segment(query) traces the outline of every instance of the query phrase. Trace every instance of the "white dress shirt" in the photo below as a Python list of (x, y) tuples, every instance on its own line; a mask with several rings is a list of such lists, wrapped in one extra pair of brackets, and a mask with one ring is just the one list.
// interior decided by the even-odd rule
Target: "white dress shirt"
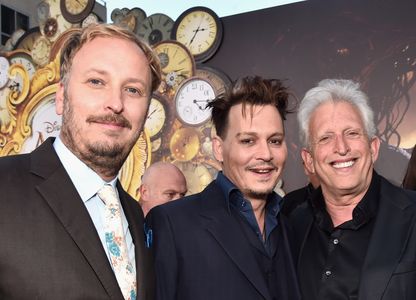
[[(87, 209), (96, 229), (104, 249), (110, 262), (110, 255), (105, 240), (105, 231), (103, 221), (105, 218), (105, 204), (97, 195), (98, 190), (105, 184), (111, 184), (115, 189), (118, 192), (116, 187), (117, 177), (109, 182), (105, 182), (101, 177), (71, 152), (63, 143), (61, 139), (57, 137), (54, 142), (53, 146), (59, 158)], [(122, 218), (124, 234), (125, 234), (129, 258), (135, 269), (135, 257), (133, 241), (128, 227), (128, 223), (122, 208)]]

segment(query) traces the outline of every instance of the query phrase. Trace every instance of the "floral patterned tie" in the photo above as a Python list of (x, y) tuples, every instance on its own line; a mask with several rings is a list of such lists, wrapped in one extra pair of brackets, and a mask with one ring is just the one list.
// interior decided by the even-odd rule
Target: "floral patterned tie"
[(99, 197), (103, 200), (106, 205), (105, 220), (105, 238), (109, 253), (110, 253), (110, 258), (118, 283), (125, 299), (128, 300), (136, 300), (136, 274), (132, 264), (129, 259), (128, 255), (127, 246), (123, 230), (122, 221), (122, 214), (120, 204), (115, 189), (110, 185), (106, 184), (97, 193)]

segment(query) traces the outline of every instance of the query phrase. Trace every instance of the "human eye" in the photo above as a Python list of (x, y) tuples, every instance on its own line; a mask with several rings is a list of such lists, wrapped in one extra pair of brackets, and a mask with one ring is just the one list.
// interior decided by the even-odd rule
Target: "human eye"
[(329, 134), (327, 134), (320, 136), (317, 140), (317, 144), (324, 145), (330, 143), (333, 139), (333, 135)]
[(255, 141), (251, 138), (243, 138), (238, 141), (242, 144), (247, 145), (253, 144), (254, 142)]
[(353, 139), (358, 138), (361, 136), (361, 132), (358, 130), (348, 130), (345, 134), (346, 137), (351, 138)]
[(172, 200), (174, 198), (175, 194), (175, 192), (169, 192), (165, 193), (167, 197), (167, 199)]
[(135, 96), (144, 96), (144, 91), (142, 89), (135, 87), (127, 87), (126, 86), (125, 91), (128, 93)]
[(96, 78), (91, 78), (87, 80), (88, 84), (89, 84), (93, 86), (97, 86), (104, 85), (104, 81), (100, 79)]
[(273, 145), (279, 146), (282, 145), (283, 141), (283, 138), (273, 138), (269, 140), (269, 143)]

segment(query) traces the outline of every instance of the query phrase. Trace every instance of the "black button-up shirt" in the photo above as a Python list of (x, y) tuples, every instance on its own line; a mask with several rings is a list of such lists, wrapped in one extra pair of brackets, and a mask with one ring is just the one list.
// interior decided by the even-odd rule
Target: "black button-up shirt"
[(267, 198), (265, 219), (264, 238), (263, 236), (257, 222), (251, 203), (246, 199), (238, 188), (221, 172), (219, 172), (216, 181), (222, 190), (224, 192), (228, 208), (236, 210), (243, 219), (247, 223), (264, 245), (266, 251), (270, 256), (276, 250), (270, 240), (270, 236), (272, 232), (278, 225), (277, 216), (279, 212), (282, 198), (273, 191)]
[(373, 177), (369, 189), (363, 198), (353, 210), (352, 219), (334, 228), (332, 221), (327, 211), (321, 190), (318, 190), (310, 201), (314, 217), (314, 222), (308, 234), (299, 262), (299, 274), (304, 300), (318, 300), (358, 299), (358, 292), (361, 272), (373, 227), (378, 207), (380, 188), (380, 177), (373, 171)]

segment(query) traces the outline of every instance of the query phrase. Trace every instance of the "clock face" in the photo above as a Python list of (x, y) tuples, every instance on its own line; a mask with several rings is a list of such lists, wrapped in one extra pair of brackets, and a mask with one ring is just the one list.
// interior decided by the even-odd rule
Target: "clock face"
[(41, 33), (39, 27), (35, 27), (30, 29), (24, 34), (19, 38), (14, 48), (16, 51), (16, 49), (20, 49), (25, 50), (30, 52), (32, 49), (35, 42), (41, 35)]
[(187, 183), (188, 190), (187, 195), (190, 195), (198, 193), (202, 191), (213, 179), (211, 174), (205, 165), (198, 163), (191, 163), (188, 162), (184, 163), (174, 163), (183, 173), (186, 179)]
[(60, 0), (60, 7), (62, 14), (67, 21), (73, 23), (78, 23), (88, 16), (88, 14), (92, 11), (95, 1), (96, 0)]
[(0, 88), (3, 88), (7, 83), (9, 79), (8, 71), (10, 66), (8, 59), (2, 56), (0, 56)]
[(39, 23), (44, 22), (50, 17), (50, 9), (49, 5), (47, 1), (42, 1), (38, 4), (37, 9), (37, 15), (38, 21)]
[(29, 53), (23, 50), (16, 50), (18, 51), (13, 51), (9, 57), (10, 63), (13, 64), (19, 64), (23, 66), (23, 67), (27, 72), (30, 80), (32, 79), (36, 71), (36, 68), (32, 58)]
[(154, 14), (148, 17), (140, 24), (137, 34), (144, 39), (151, 45), (155, 44), (162, 41), (170, 39), (172, 29), (175, 22), (168, 16), (163, 14), (157, 13), (159, 14)]
[[(185, 79), (190, 77), (194, 75), (195, 69), (195, 63), (193, 58), (189, 51), (181, 44), (175, 41), (168, 41), (164, 42), (161, 42), (155, 45), (154, 44), (154, 49), (158, 56), (160, 60), (162, 69), (162, 78), (163, 82), (161, 85), (161, 89), (172, 89), (176, 90), (179, 84)], [(161, 90), (162, 93), (166, 92), (166, 90)]]
[(213, 100), (216, 96), (214, 89), (208, 81), (195, 77), (187, 80), (179, 87), (175, 97), (175, 106), (176, 112), (180, 120), (187, 125), (198, 126), (210, 119), (211, 115), (211, 109), (207, 107), (208, 103)]
[(162, 100), (162, 96), (157, 96), (155, 93), (152, 97), (149, 108), (147, 116), (145, 123), (145, 127), (150, 137), (153, 138), (160, 135), (161, 132), (167, 118), (167, 110), (165, 106), (166, 102)]
[(86, 27), (93, 24), (97, 24), (99, 23), (99, 19), (97, 15), (93, 13), (90, 13), (82, 22), (82, 27)]
[(200, 148), (200, 144), (199, 135), (196, 129), (188, 127), (184, 128), (181, 128), (174, 132), (171, 138), (170, 143), (170, 150), (173, 157), (178, 161), (188, 161), (193, 159), (198, 153)]
[(33, 60), (36, 64), (40, 66), (44, 66), (48, 63), (49, 59), (49, 56), (51, 48), (51, 44), (49, 40), (46, 37), (40, 36), (35, 42), (32, 49), (31, 53)]
[(223, 72), (217, 69), (205, 66), (200, 65), (196, 71), (195, 75), (210, 82), (214, 88), (217, 96), (226, 93), (232, 83), (229, 77)]
[(216, 51), (221, 43), (223, 31), (221, 22), (217, 15), (211, 10), (205, 7), (194, 7), (181, 14), (176, 21), (172, 33), (172, 38), (175, 39), (185, 45), (195, 57), (195, 61), (202, 62), (211, 57)]

